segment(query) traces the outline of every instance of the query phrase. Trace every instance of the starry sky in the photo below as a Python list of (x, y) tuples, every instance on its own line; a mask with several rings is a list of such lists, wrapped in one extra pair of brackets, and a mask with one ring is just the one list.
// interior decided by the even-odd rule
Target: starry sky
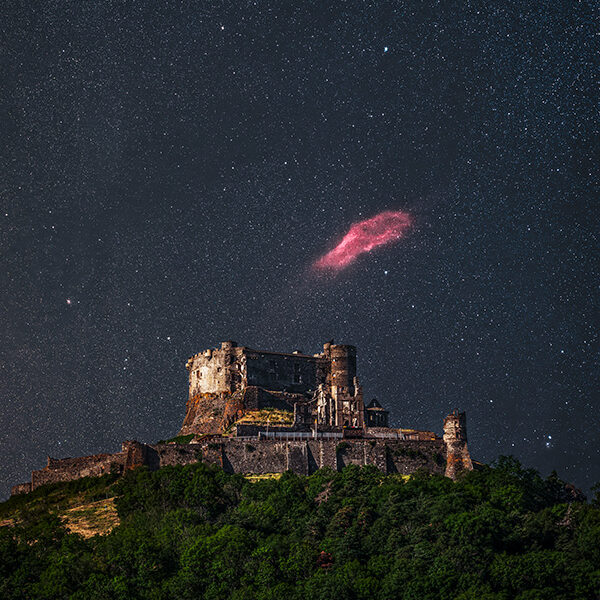
[[(355, 344), (366, 401), (376, 396), (391, 412), (392, 425), (441, 431), (443, 417), (455, 407), (467, 411), (471, 455), (484, 463), (507, 453), (547, 475), (551, 470), (586, 490), (600, 479), (598, 368), (598, 171), (597, 16), (592, 2), (221, 2), (48, 1), (8, 3), (2, 6), (0, 233), (0, 497), (52, 457), (117, 451), (125, 438), (153, 442), (176, 434), (183, 420), (187, 391), (186, 358), (227, 338), (258, 349), (319, 351), (326, 340)], [(342, 271), (315, 278), (309, 267), (338, 244), (354, 224), (387, 210), (410, 214), (411, 226), (398, 241), (365, 252)]]

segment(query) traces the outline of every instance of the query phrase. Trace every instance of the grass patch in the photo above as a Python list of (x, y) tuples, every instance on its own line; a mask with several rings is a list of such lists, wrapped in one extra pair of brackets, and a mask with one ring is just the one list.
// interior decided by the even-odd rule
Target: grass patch
[(0, 504), (0, 527), (36, 522), (49, 513), (55, 515), (65, 522), (69, 530), (73, 522), (74, 532), (89, 536), (110, 531), (118, 522), (113, 504), (113, 486), (119, 477), (117, 474), (108, 474), (100, 477), (86, 477), (71, 481), (48, 484), (39, 487), (29, 493), (17, 495)]
[(244, 478), (248, 480), (250, 483), (254, 483), (267, 480), (277, 480), (281, 478), (283, 474), (281, 473), (268, 473), (264, 474), (257, 475), (253, 474), (244, 475)]
[(0, 504), (0, 520), (9, 519), (20, 519), (21, 512), (38, 513), (51, 509), (66, 509), (73, 506), (108, 498), (113, 495), (110, 489), (120, 476), (117, 474), (109, 474), (99, 477), (86, 477), (71, 481), (43, 485), (28, 493), (15, 496)]
[(114, 498), (108, 498), (68, 509), (58, 515), (71, 533), (75, 533), (87, 538), (97, 535), (107, 535), (113, 528), (119, 524), (119, 518), (114, 503)]
[(293, 425), (293, 411), (282, 410), (273, 408), (266, 408), (259, 410), (248, 411), (234, 424), (251, 424), (266, 425), (267, 423), (272, 426), (289, 426)]

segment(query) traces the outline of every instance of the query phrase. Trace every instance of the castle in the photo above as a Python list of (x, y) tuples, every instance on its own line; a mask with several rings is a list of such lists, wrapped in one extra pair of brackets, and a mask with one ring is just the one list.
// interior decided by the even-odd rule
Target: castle
[[(310, 425), (314, 419), (319, 427), (344, 427), (363, 428), (365, 424), (365, 413), (362, 388), (356, 375), (356, 347), (347, 345), (336, 345), (331, 342), (324, 344), (323, 352), (311, 355), (304, 354), (297, 350), (291, 353), (280, 353), (261, 351), (239, 346), (233, 341), (222, 342), (220, 349), (210, 349), (195, 355), (186, 363), (189, 374), (189, 400), (181, 434), (215, 432), (215, 426), (225, 429), (246, 411), (264, 408), (278, 408), (282, 410), (293, 410), (296, 430), (303, 425)], [(219, 407), (223, 408), (223, 421), (217, 425), (213, 416)], [(212, 415), (205, 415), (210, 401), (215, 404)]]
[(288, 353), (257, 350), (226, 340), (218, 349), (208, 349), (188, 359), (189, 392), (184, 421), (178, 436), (172, 440), (150, 444), (133, 441), (123, 442), (121, 452), (74, 458), (54, 459), (49, 457), (46, 467), (32, 472), (31, 481), (12, 487), (12, 494), (29, 492), (43, 484), (114, 472), (120, 473), (144, 464), (153, 469), (168, 465), (187, 464), (200, 461), (218, 465), (229, 472), (255, 474), (276, 473), (288, 470), (307, 475), (322, 467), (338, 470), (349, 464), (374, 465), (386, 473), (409, 474), (420, 468), (455, 478), (459, 472), (473, 468), (468, 450), (465, 414), (455, 411), (444, 419), (442, 438), (433, 432), (389, 427), (387, 412), (375, 398), (365, 407), (356, 367), (356, 347), (327, 342), (320, 353), (305, 354), (298, 350)]

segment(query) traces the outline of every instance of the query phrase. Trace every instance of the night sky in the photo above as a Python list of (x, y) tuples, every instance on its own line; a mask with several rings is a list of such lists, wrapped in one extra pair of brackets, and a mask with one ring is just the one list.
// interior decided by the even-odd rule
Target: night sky
[[(467, 411), (471, 455), (484, 463), (509, 453), (546, 475), (552, 470), (586, 490), (600, 479), (598, 327), (598, 169), (597, 16), (592, 2), (521, 2), (517, 3), (315, 2), (13, 2), (0, 8), (2, 129), (0, 189), (0, 497), (52, 458), (118, 451), (125, 438), (152, 443), (178, 433), (187, 400), (186, 358), (227, 338), (257, 349), (318, 352), (327, 340), (357, 345), (359, 374), (367, 401), (374, 397), (391, 410), (391, 425), (441, 431), (443, 417), (455, 407)], [(355, 224), (387, 210), (409, 215), (411, 225), (392, 241), (365, 252), (340, 271), (313, 272), (315, 261), (332, 251)]]

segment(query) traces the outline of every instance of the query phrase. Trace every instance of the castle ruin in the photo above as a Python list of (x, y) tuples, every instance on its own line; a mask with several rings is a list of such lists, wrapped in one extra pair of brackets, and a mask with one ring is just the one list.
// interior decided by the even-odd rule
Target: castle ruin
[(261, 351), (239, 346), (233, 341), (222, 342), (220, 349), (208, 349), (190, 358), (187, 364), (189, 375), (189, 396), (186, 414), (180, 435), (192, 433), (221, 433), (246, 411), (267, 408), (295, 411), (295, 426), (309, 425), (315, 420), (318, 427), (344, 427), (363, 428), (365, 413), (362, 388), (356, 375), (356, 347), (348, 345), (324, 344), (323, 352), (309, 355), (296, 351), (289, 353)]
[(126, 441), (120, 452), (75, 458), (49, 459), (45, 468), (32, 472), (31, 481), (13, 487), (12, 494), (29, 492), (43, 484), (114, 472), (120, 473), (144, 464), (153, 470), (167, 465), (188, 464), (199, 461), (218, 465), (228, 472), (255, 474), (277, 473), (288, 470), (307, 475), (324, 466), (339, 470), (350, 464), (375, 466), (386, 473), (409, 474), (420, 468), (455, 479), (461, 471), (474, 469), (467, 447), (466, 414), (455, 411), (444, 419), (443, 438), (429, 431), (389, 427), (388, 413), (375, 398), (365, 407), (362, 388), (357, 375), (355, 346), (326, 342), (322, 351), (311, 355), (297, 351), (282, 353), (251, 349), (226, 340), (218, 349), (208, 349), (188, 359), (189, 391), (184, 420), (178, 438), (154, 444)]

